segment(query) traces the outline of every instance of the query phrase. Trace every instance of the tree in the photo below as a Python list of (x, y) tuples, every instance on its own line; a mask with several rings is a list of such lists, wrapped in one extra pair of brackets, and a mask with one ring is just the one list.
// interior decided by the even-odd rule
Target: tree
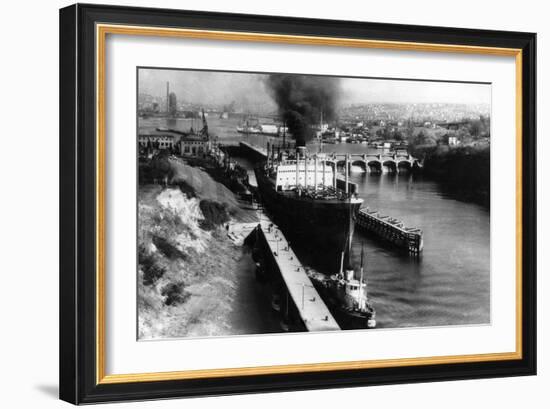
[(414, 144), (417, 145), (426, 145), (427, 143), (427, 138), (423, 130), (421, 130), (416, 136), (414, 139)]
[(480, 120), (474, 120), (470, 123), (469, 130), (470, 135), (474, 137), (475, 138), (479, 137), (481, 135), (483, 126)]

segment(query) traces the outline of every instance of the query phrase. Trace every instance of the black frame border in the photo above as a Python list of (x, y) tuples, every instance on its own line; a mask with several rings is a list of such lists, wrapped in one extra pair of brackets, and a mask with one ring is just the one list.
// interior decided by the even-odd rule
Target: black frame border
[[(128, 7), (76, 4), (60, 10), (60, 251), (60, 399), (74, 404), (181, 397), (302, 390), (419, 382), (528, 375), (536, 375), (536, 34), (530, 33), (403, 25), (252, 15)], [(520, 360), (449, 364), (269, 375), (260, 375), (188, 380), (108, 384), (96, 384), (96, 183), (96, 126), (95, 23), (188, 28), (311, 36), (321, 36), (377, 40), (510, 48), (522, 49), (522, 96), (522, 283), (522, 356)]]

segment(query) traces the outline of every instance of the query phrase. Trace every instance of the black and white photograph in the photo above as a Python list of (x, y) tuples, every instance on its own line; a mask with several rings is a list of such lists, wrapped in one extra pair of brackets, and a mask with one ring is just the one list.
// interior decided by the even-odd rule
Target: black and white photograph
[(491, 84), (409, 79), (343, 77), (302, 74), (205, 71), (176, 68), (138, 67), (137, 72), (138, 231), (137, 236), (138, 340), (245, 335), (310, 331), (367, 330), (490, 324), (490, 194)]

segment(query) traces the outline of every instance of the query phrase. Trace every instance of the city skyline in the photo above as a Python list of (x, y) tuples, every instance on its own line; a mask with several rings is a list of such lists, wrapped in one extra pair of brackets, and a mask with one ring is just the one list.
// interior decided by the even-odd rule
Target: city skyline
[[(138, 81), (140, 94), (147, 94), (157, 98), (165, 98), (166, 82), (170, 82), (170, 90), (176, 94), (179, 100), (198, 104), (217, 105), (230, 104), (234, 102), (238, 105), (252, 107), (262, 107), (266, 110), (276, 109), (276, 105), (265, 83), (268, 74), (157, 69), (139, 69)], [(432, 81), (396, 79), (362, 78), (338, 78), (339, 82), (339, 90), (338, 101), (340, 105), (361, 104), (438, 104), (491, 105), (491, 85), (483, 83), (438, 82)]]

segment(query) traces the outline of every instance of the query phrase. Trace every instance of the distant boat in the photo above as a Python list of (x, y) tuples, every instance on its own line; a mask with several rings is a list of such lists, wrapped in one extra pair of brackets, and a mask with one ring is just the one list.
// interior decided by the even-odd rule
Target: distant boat
[(255, 118), (247, 117), (240, 126), (237, 126), (237, 131), (238, 133), (249, 134), (260, 134), (261, 132), (261, 128), (259, 124), (259, 122), (257, 118)]
[(283, 125), (271, 124), (262, 124), (260, 125), (259, 126), (260, 130), (260, 134), (271, 136), (277, 136), (281, 135), (286, 132), (288, 132), (288, 128), (281, 126)]

